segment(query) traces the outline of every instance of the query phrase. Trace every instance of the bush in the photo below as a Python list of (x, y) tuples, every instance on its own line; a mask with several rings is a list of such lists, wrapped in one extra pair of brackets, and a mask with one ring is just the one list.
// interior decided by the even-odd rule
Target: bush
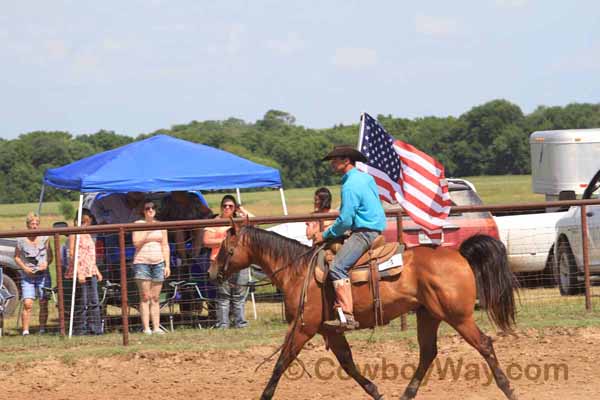
[(59, 204), (59, 211), (64, 217), (66, 221), (70, 221), (75, 217), (76, 211), (75, 206), (74, 208), (73, 203), (67, 200), (62, 200)]

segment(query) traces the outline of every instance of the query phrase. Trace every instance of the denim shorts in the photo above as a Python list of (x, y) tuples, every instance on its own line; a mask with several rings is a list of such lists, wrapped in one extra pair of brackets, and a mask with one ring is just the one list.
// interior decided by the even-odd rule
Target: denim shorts
[(163, 282), (165, 277), (164, 276), (165, 264), (166, 263), (162, 262), (157, 264), (134, 264), (134, 279), (141, 280), (150, 280), (154, 282)]
[(48, 296), (43, 289), (44, 287), (48, 288), (52, 288), (51, 278), (49, 272), (44, 272), (46, 273), (37, 274), (31, 277), (24, 273), (21, 274), (21, 279), (22, 299), (32, 299), (47, 300)]

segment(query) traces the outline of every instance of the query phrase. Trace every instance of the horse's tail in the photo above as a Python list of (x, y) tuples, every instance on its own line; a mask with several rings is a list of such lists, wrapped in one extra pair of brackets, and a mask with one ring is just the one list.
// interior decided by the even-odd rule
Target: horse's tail
[(475, 274), (480, 296), (480, 301), (486, 308), (489, 317), (497, 327), (503, 330), (510, 330), (515, 323), (515, 305), (514, 292), (519, 286), (517, 281), (509, 267), (506, 249), (502, 242), (489, 236), (479, 234), (469, 238), (461, 244), (459, 251), (468, 261)]

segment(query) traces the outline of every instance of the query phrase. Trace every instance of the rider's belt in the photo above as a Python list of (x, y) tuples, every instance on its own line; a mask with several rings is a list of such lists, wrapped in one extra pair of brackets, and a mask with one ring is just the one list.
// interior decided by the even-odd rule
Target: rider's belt
[(381, 234), (381, 231), (367, 228), (355, 228), (357, 229), (353, 229), (352, 232), (353, 233), (364, 232), (362, 233), (374, 232), (378, 234)]

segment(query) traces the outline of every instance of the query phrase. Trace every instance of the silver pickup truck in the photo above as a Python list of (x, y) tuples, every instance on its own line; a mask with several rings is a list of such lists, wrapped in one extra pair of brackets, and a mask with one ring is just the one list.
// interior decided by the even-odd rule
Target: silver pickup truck
[(0, 267), (3, 271), (3, 286), (16, 296), (10, 300), (4, 313), (6, 315), (11, 315), (15, 310), (19, 301), (19, 291), (18, 286), (20, 274), (19, 268), (14, 260), (14, 256), (16, 244), (16, 239), (0, 238)]

